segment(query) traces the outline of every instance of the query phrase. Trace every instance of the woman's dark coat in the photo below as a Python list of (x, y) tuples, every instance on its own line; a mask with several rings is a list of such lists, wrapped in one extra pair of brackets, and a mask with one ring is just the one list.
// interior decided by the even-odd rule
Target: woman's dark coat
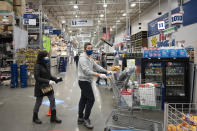
[(36, 81), (35, 85), (34, 96), (38, 97), (42, 96), (46, 96), (54, 94), (54, 91), (53, 90), (50, 92), (46, 94), (43, 94), (41, 90), (41, 88), (46, 87), (50, 86), (49, 85), (49, 82), (50, 80), (57, 81), (57, 77), (56, 79), (55, 77), (51, 76), (50, 69), (50, 65), (45, 63), (43, 60), (44, 57), (46, 57), (48, 53), (46, 51), (42, 51), (38, 53), (37, 61), (34, 68), (34, 77)]

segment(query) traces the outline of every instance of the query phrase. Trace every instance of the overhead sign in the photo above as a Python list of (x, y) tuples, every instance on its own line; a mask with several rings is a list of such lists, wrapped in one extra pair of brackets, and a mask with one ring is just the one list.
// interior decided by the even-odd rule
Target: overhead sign
[(158, 21), (157, 25), (158, 23), (158, 30), (164, 30), (165, 28), (165, 23), (162, 19), (162, 21)]
[(91, 37), (91, 33), (87, 33), (83, 32), (84, 33), (78, 34), (78, 37)]
[(90, 39), (86, 38), (87, 39), (82, 39), (82, 42), (86, 43), (84, 42), (90, 42)]
[(71, 22), (71, 26), (75, 27), (86, 26), (93, 26), (93, 20), (77, 19), (79, 20), (72, 20)]
[(49, 52), (51, 48), (51, 39), (48, 37), (44, 35), (43, 36), (43, 46), (44, 50), (48, 51)]
[(24, 19), (24, 25), (36, 25), (36, 19)]
[(174, 13), (176, 14), (172, 14), (172, 25), (177, 24), (182, 24), (183, 22), (183, 14), (181, 13)]
[(44, 29), (44, 33), (47, 34), (53, 34), (53, 27), (51, 26), (45, 26)]
[(61, 30), (53, 30), (53, 34), (61, 34)]
[(24, 14), (23, 17), (25, 19), (34, 19), (38, 18), (38, 15), (34, 14)]

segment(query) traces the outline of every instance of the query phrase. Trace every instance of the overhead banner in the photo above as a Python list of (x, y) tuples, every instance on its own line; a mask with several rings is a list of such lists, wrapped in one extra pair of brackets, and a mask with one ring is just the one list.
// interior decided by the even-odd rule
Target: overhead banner
[(106, 31), (106, 27), (104, 27), (103, 30), (103, 34), (102, 38), (105, 40), (110, 40), (111, 35), (110, 34), (110, 28), (108, 27)]
[(91, 33), (87, 33), (83, 32), (84, 33), (78, 34), (78, 37), (91, 37)]
[(87, 26), (93, 26), (93, 20), (79, 19), (75, 20), (72, 20), (71, 22), (71, 26), (74, 27)]

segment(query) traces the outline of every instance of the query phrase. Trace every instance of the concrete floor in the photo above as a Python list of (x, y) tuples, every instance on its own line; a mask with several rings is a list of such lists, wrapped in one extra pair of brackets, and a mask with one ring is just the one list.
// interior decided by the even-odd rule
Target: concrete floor
[[(57, 116), (63, 121), (62, 124), (51, 124), (49, 117), (46, 116), (49, 107), (44, 104), (40, 107), (39, 117), (44, 124), (38, 125), (33, 123), (32, 120), (33, 108), (35, 103), (35, 99), (33, 95), (34, 93), (34, 87), (12, 89), (8, 87), (0, 87), (0, 131), (85, 131), (89, 130), (82, 125), (77, 126), (77, 120), (78, 104), (80, 96), (80, 90), (78, 84), (77, 75), (77, 71), (75, 65), (68, 65), (66, 74), (59, 74), (56, 76), (62, 76), (64, 79), (64, 81), (54, 86), (55, 94), (57, 101), (55, 102), (63, 102), (57, 105)], [(111, 112), (113, 108), (113, 100), (112, 91), (108, 90), (105, 86), (96, 86), (94, 81), (93, 85), (95, 96), (95, 102), (90, 118), (94, 127), (93, 131), (103, 131), (105, 126), (105, 122), (107, 118)], [(44, 102), (48, 100), (46, 96), (43, 100)], [(54, 69), (52, 74), (56, 74)], [(154, 115), (158, 118), (158, 113)], [(162, 119), (162, 115), (159, 119)]]

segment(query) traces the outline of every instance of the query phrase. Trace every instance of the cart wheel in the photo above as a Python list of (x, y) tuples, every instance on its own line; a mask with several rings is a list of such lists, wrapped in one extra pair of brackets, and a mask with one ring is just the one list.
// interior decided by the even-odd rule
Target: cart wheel
[(112, 118), (114, 121), (118, 121), (118, 116), (117, 115), (113, 115)]

